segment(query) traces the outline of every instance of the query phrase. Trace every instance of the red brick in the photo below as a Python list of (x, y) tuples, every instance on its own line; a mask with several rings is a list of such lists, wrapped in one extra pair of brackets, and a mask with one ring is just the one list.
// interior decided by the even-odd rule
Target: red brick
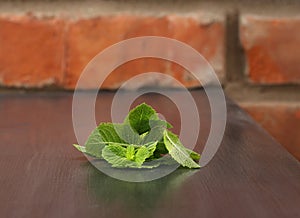
[[(204, 55), (213, 65), (222, 79), (223, 75), (223, 53), (224, 31), (224, 26), (222, 21), (212, 21), (211, 23), (203, 22), (197, 18), (185, 16), (166, 16), (160, 17), (144, 16), (122, 15), (115, 15), (113, 16), (104, 16), (93, 18), (81, 19), (69, 22), (69, 30), (67, 36), (67, 70), (65, 83), (65, 87), (70, 88), (74, 88), (81, 72), (90, 60), (97, 54), (109, 46), (126, 39), (139, 36), (162, 36), (177, 39), (190, 45)], [(168, 74), (173, 76), (187, 86), (194, 86), (200, 84), (182, 68), (176, 68), (177, 72), (174, 71), (174, 64), (167, 61), (150, 59), (132, 61), (124, 66), (116, 69), (110, 77), (105, 82), (101, 88), (112, 89), (117, 88), (125, 81), (134, 75), (144, 72), (155, 71)], [(163, 83), (159, 85), (167, 85)], [(92, 88), (87, 86), (86, 88)]]
[[(121, 86), (124, 81), (126, 81), (132, 77), (142, 73), (151, 72), (161, 72), (165, 69), (164, 68), (166, 62), (162, 60), (151, 58), (141, 58), (143, 59), (138, 59), (130, 61), (122, 65), (110, 73), (106, 80), (104, 82), (102, 86), (102, 88), (107, 89), (116, 89)], [(140, 84), (134, 84), (127, 88), (129, 88), (133, 89), (145, 85), (146, 81), (141, 82)], [(153, 80), (151, 85), (153, 85), (153, 81), (154, 82), (158, 80)]]
[(300, 136), (299, 132), (300, 128), (300, 103), (262, 103), (254, 104), (248, 103), (244, 103), (240, 105), (259, 123), (276, 139), (293, 155), (300, 161)]
[(300, 54), (300, 18), (268, 18), (256, 16), (244, 15), (241, 20), (240, 35), (242, 44), (245, 50), (248, 67), (249, 80), (254, 83), (265, 84), (300, 84), (300, 64), (299, 60)]
[(58, 84), (62, 83), (63, 77), (64, 38), (64, 22), (56, 19), (38, 18), (28, 15), (22, 16), (0, 16), (0, 82), (5, 86), (28, 87), (40, 87), (46, 85)]

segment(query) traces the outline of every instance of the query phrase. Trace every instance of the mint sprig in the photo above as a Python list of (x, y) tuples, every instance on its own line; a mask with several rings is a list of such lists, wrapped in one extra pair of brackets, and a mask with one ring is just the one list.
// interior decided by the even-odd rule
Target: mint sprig
[[(169, 130), (173, 126), (165, 120), (161, 120), (155, 110), (150, 106), (144, 103), (131, 110), (122, 123), (101, 123), (90, 135), (84, 146), (74, 144), (74, 147), (85, 154), (107, 161), (112, 167), (123, 168), (152, 168), (157, 167), (160, 165), (166, 165), (178, 163), (184, 167), (193, 168), (200, 168), (198, 162), (200, 158), (200, 154), (184, 147), (177, 136)], [(167, 154), (170, 154), (170, 158), (168, 158)]]

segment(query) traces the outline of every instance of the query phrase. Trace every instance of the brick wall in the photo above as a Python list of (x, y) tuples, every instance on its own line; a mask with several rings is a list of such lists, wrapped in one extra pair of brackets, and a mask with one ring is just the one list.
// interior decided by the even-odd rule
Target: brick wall
[[(72, 90), (76, 84), (77, 79), (85, 66), (98, 52), (117, 42), (131, 37), (153, 35), (170, 37), (185, 42), (203, 54), (215, 69), (224, 87), (225, 93), (235, 100), (296, 157), (300, 160), (300, 95), (300, 20), (300, 4), (296, 1), (221, 1), (141, 1), (114, 1), (0, 1), (0, 82), (2, 90), (31, 89), (39, 90), (46, 89)], [(168, 62), (154, 59), (148, 59), (143, 61), (132, 61), (115, 70), (111, 76), (105, 81), (103, 88), (108, 89), (116, 89), (125, 81), (132, 76), (147, 71), (157, 71), (172, 75), (188, 87), (194, 87), (200, 85), (184, 69)]]

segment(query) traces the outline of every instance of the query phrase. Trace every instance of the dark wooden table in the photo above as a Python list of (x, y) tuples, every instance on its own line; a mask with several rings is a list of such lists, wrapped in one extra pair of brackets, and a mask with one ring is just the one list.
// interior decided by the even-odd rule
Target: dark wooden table
[[(92, 166), (81, 153), (74, 149), (71, 144), (76, 142), (72, 124), (72, 93), (7, 93), (0, 96), (0, 218), (13, 217), (142, 217), (179, 217), (236, 217), (240, 218), (267, 217), (300, 217), (300, 163), (294, 158), (237, 106), (227, 99), (228, 119), (225, 133), (221, 146), (212, 161), (205, 167), (199, 170), (179, 169), (165, 177), (154, 181), (143, 183), (131, 183), (117, 180), (107, 176)], [(178, 132), (180, 125), (178, 110), (173, 108), (169, 99), (156, 94), (148, 94), (138, 99), (136, 103), (144, 101), (159, 109), (175, 127), (174, 131)], [(206, 99), (203, 91), (193, 91), (192, 93), (200, 109), (201, 125), (200, 135), (196, 148), (197, 152), (202, 150), (209, 131), (210, 114)], [(110, 121), (110, 106), (113, 93), (101, 93), (102, 102), (97, 104), (96, 111), (98, 121)], [(180, 95), (180, 91), (170, 91), (170, 95)]]

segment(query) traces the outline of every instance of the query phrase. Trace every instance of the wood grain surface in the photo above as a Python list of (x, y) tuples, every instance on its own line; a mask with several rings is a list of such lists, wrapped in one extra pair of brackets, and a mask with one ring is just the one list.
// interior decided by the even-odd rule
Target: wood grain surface
[[(115, 217), (119, 218), (150, 217), (174, 218), (191, 217), (236, 217), (240, 218), (267, 217), (300, 217), (300, 163), (294, 158), (235, 104), (227, 100), (228, 117), (225, 134), (221, 146), (212, 161), (205, 167), (198, 170), (178, 169), (169, 175), (154, 181), (142, 183), (131, 183), (117, 180), (107, 176), (91, 165), (83, 155), (72, 147), (72, 143), (76, 143), (72, 122), (72, 93), (35, 93), (11, 94), (0, 94), (0, 218), (17, 217)], [(180, 129), (180, 118), (179, 113), (174, 104), (166, 97), (156, 94), (147, 94), (137, 99), (134, 104), (144, 101), (150, 104), (166, 117), (175, 127), (174, 131), (178, 133)], [(201, 120), (201, 127), (196, 150), (201, 152), (205, 143), (210, 128), (210, 111), (204, 91), (191, 91), (198, 106)], [(101, 101), (97, 101), (96, 112), (97, 121), (110, 121), (110, 107), (114, 94), (109, 92), (99, 94)], [(180, 91), (169, 91), (170, 95), (181, 95)], [(185, 137), (184, 142), (188, 143), (189, 139)], [(83, 98), (89, 95), (83, 93)]]

